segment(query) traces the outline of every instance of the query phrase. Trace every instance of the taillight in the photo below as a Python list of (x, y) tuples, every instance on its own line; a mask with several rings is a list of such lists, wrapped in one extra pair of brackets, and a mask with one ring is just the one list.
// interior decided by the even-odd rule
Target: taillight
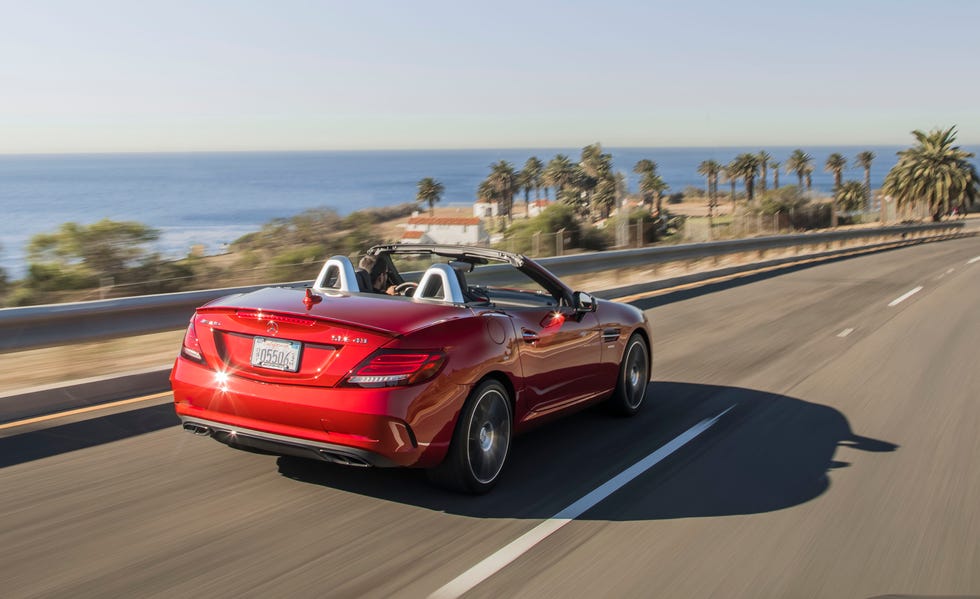
[(265, 322), (272, 322), (308, 326), (310, 327), (316, 324), (316, 320), (312, 318), (301, 317), (284, 314), (264, 312), (260, 310), (237, 310), (236, 315), (239, 319), (257, 320)]
[(181, 352), (185, 357), (198, 362), (204, 362), (202, 349), (197, 335), (193, 318), (192, 318), (183, 339)]
[(345, 385), (369, 388), (405, 386), (421, 383), (429, 380), (438, 374), (447, 358), (443, 352), (380, 351), (371, 356), (353, 369), (344, 382)]

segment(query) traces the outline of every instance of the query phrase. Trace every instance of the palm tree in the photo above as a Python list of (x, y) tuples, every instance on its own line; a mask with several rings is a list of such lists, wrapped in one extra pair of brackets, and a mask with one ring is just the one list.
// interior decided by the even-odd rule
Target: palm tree
[(723, 169), (722, 165), (714, 160), (706, 160), (701, 162), (698, 167), (697, 172), (706, 178), (706, 184), (709, 201), (709, 211), (708, 216), (711, 217), (714, 209), (717, 205), (717, 190), (718, 178)]
[(827, 159), (825, 163), (825, 171), (834, 173), (834, 188), (835, 192), (841, 185), (842, 181), (842, 174), (847, 165), (847, 160), (841, 153), (832, 153)]
[(422, 179), (418, 183), (418, 190), (416, 200), (420, 205), (428, 202), (430, 216), (434, 214), (434, 205), (439, 202), (444, 191), (444, 186), (435, 179), (427, 177)]
[(735, 160), (736, 173), (738, 177), (744, 180), (747, 202), (748, 204), (752, 204), (754, 197), (754, 182), (755, 178), (758, 174), (760, 166), (759, 158), (756, 154), (750, 153), (744, 153), (737, 156)]
[[(586, 146), (582, 149), (579, 167), (581, 174), (579, 178), (579, 187), (584, 193), (586, 208), (595, 221), (608, 210), (608, 204), (615, 201), (615, 180), (612, 173), (612, 155), (603, 151), (599, 142)], [(602, 188), (602, 198), (597, 199), (595, 194)]]
[(840, 209), (848, 212), (859, 210), (863, 207), (865, 196), (865, 188), (861, 182), (857, 181), (848, 181), (837, 187), (835, 194), (835, 203)]
[(523, 168), (517, 177), (520, 188), (524, 190), (525, 206), (525, 218), (529, 218), (529, 195), (532, 188), (537, 192), (541, 186), (543, 166), (540, 160), (532, 155), (525, 163)]
[(490, 165), (491, 172), (485, 181), (491, 196), (498, 204), (498, 213), (507, 220), (511, 220), (513, 199), (519, 189), (517, 181), (517, 176), (512, 165), (506, 161), (502, 160)]
[(562, 154), (558, 154), (550, 161), (543, 171), (542, 176), (543, 180), (546, 185), (555, 189), (555, 199), (559, 200), (565, 187), (571, 182), (574, 176), (575, 168), (568, 156)]
[(645, 195), (648, 193), (653, 195), (656, 212), (658, 218), (663, 218), (662, 205), (662, 200), (663, 196), (670, 188), (658, 174), (654, 173), (645, 175), (641, 182), (641, 189)]
[(800, 149), (795, 149), (785, 163), (785, 171), (787, 174), (794, 173), (798, 176), (798, 187), (803, 190), (804, 181), (804, 177), (807, 173), (808, 169), (812, 172), (812, 156)]
[(863, 151), (858, 153), (855, 159), (855, 163), (859, 166), (864, 169), (864, 181), (866, 196), (866, 201), (865, 203), (866, 209), (870, 210), (871, 204), (870, 171), (873, 160), (876, 158), (876, 154), (871, 151)]
[(737, 160), (733, 160), (724, 166), (724, 174), (725, 178), (730, 184), (730, 196), (732, 207), (732, 215), (735, 215), (736, 203), (736, 184), (739, 178), (738, 171), (738, 165)]
[(652, 185), (653, 177), (657, 175), (658, 165), (654, 161), (647, 159), (640, 159), (633, 168), (634, 173), (640, 175), (639, 185), (639, 189), (641, 196), (641, 201), (642, 205), (653, 204), (652, 197), (653, 189), (654, 185)]
[(774, 189), (779, 189), (779, 171), (781, 163), (777, 161), (770, 161), (769, 166), (773, 170), (774, 184)]
[(633, 172), (639, 175), (643, 175), (651, 172), (656, 173), (658, 169), (657, 163), (651, 160), (647, 159), (640, 159), (633, 168)]
[(834, 173), (834, 197), (831, 204), (831, 227), (837, 227), (836, 195), (841, 186), (842, 178), (842, 173), (847, 164), (846, 158), (841, 153), (832, 153), (827, 159), (825, 163), (825, 171)]
[(767, 189), (767, 183), (769, 162), (770, 162), (773, 156), (764, 150), (760, 150), (756, 155), (759, 162), (759, 166), (761, 170), (760, 189), (764, 193)]
[(980, 190), (980, 178), (975, 165), (970, 161), (975, 155), (954, 145), (956, 136), (955, 127), (944, 130), (936, 129), (927, 134), (919, 130), (912, 132), (918, 143), (911, 148), (898, 152), (899, 160), (885, 178), (883, 191), (897, 200), (900, 207), (909, 207), (921, 201), (925, 202), (934, 220), (940, 220), (943, 214), (948, 213), (953, 205), (964, 209), (966, 204), (975, 202)]

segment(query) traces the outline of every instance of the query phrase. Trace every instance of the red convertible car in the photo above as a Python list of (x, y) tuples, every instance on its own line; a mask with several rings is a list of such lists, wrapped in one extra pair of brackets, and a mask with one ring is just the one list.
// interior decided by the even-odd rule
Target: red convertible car
[(553, 417), (602, 400), (622, 415), (636, 414), (645, 398), (651, 369), (651, 330), (643, 311), (572, 290), (544, 268), (525, 256), (490, 249), (431, 245), (386, 245), (371, 248), (357, 270), (347, 256), (329, 258), (312, 287), (272, 287), (225, 297), (199, 308), (192, 317), (171, 375), (176, 411), (185, 430), (235, 447), (317, 459), (352, 466), (405, 466), (427, 468), (434, 481), (463, 492), (485, 493), (497, 482), (508, 455), (513, 435)]

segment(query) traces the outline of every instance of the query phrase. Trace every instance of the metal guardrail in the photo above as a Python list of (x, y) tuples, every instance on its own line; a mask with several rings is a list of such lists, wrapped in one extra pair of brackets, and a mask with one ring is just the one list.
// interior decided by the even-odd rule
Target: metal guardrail
[[(250, 286), (71, 303), (0, 309), (0, 352), (67, 344), (178, 329), (187, 323), (195, 308), (215, 298), (269, 286)], [(564, 278), (623, 270), (634, 272), (638, 269), (653, 272), (670, 264), (696, 262), (711, 258), (715, 266), (723, 258), (741, 255), (746, 263), (760, 262), (777, 253), (790, 251), (800, 256), (850, 247), (870, 246), (899, 241), (907, 242), (956, 236), (965, 232), (964, 222), (947, 222), (935, 224), (898, 226), (845, 231), (798, 234), (590, 253), (540, 259), (536, 260), (558, 276)], [(287, 284), (304, 285), (311, 282), (296, 282)], [(750, 269), (752, 264), (747, 264), (737, 268)], [(623, 279), (622, 284), (635, 282)]]

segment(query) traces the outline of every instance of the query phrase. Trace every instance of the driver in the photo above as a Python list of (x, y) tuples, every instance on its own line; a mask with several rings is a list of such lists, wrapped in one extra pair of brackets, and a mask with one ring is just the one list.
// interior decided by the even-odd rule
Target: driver
[(358, 272), (357, 273), (359, 282), (362, 282), (365, 278), (370, 281), (370, 291), (379, 294), (396, 295), (396, 285), (389, 283), (389, 274), (382, 264), (377, 261), (375, 257), (371, 256), (364, 256), (359, 262)]

